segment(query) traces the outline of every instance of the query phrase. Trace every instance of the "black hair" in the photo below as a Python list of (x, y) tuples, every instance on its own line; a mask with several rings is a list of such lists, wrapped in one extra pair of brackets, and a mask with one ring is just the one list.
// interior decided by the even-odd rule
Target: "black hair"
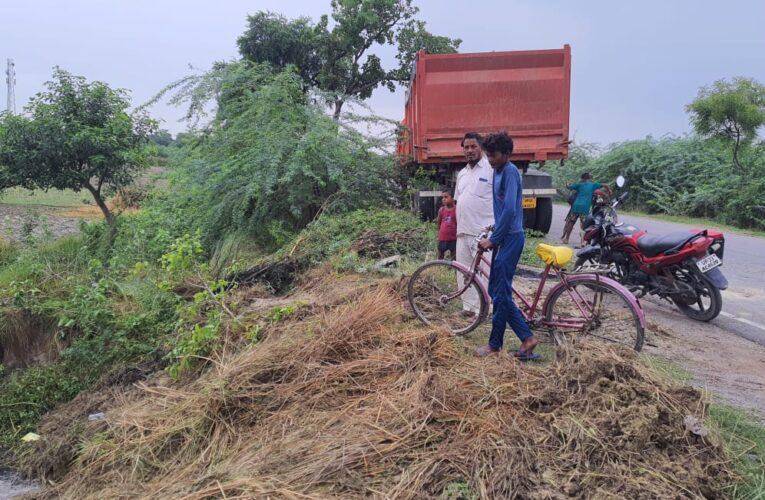
[(514, 148), (513, 141), (506, 131), (501, 131), (499, 132), (490, 134), (484, 138), (482, 146), (485, 151), (490, 154), (494, 153), (498, 151), (504, 154), (511, 154)]
[(482, 145), (482, 137), (479, 133), (475, 132), (466, 132), (461, 142), (461, 147), (464, 147), (465, 140), (472, 139), (476, 140), (480, 148)]
[(445, 188), (441, 190), (442, 194), (445, 194), (443, 193), (449, 194), (453, 199), (454, 195), (453, 189), (449, 188)]
[(592, 179), (592, 177), (590, 173), (586, 172), (582, 174), (581, 177), (582, 180), (587, 180)]

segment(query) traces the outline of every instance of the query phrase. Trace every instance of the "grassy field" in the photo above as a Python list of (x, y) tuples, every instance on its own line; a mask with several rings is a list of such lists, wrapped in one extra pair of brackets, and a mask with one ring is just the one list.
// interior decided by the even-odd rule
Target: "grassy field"
[(88, 192), (76, 192), (69, 190), (50, 190), (46, 192), (39, 190), (29, 190), (21, 188), (11, 188), (4, 191), (0, 195), (0, 204), (30, 206), (69, 207), (78, 207), (84, 204), (84, 200), (91, 201)]

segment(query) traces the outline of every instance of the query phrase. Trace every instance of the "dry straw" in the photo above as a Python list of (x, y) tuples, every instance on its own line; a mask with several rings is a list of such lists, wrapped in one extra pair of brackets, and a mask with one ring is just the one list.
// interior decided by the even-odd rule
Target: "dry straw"
[(705, 407), (698, 391), (661, 382), (641, 368), (634, 353), (587, 343), (560, 352), (552, 365), (525, 366), (505, 356), (477, 361), (461, 350), (446, 332), (424, 328), (408, 319), (399, 296), (387, 286), (368, 289), (340, 304), (278, 327), (263, 342), (211, 367), (202, 378), (182, 388), (143, 386), (143, 397), (107, 412), (108, 430), (85, 444), (68, 475), (47, 493), (50, 497), (83, 498), (361, 498), (444, 498), (444, 491), (462, 491), (481, 498), (664, 498), (718, 496), (732, 477), (719, 446), (686, 430), (682, 420), (689, 415), (704, 417)]

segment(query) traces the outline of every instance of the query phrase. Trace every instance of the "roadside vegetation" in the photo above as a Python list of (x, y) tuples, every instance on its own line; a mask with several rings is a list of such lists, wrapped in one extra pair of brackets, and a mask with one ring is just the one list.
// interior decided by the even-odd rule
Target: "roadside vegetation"
[(570, 159), (563, 165), (552, 165), (548, 168), (554, 175), (556, 187), (564, 193), (566, 183), (576, 182), (582, 172), (590, 172), (597, 181), (612, 182), (620, 174), (627, 178), (629, 195), (624, 206), (649, 213), (706, 218), (745, 229), (764, 230), (765, 226), (765, 144), (756, 134), (765, 121), (765, 86), (749, 79), (736, 79), (731, 82), (721, 81), (700, 90), (698, 98), (687, 107), (696, 134), (682, 137), (649, 138), (612, 145), (604, 149), (592, 144), (579, 144), (572, 148)]
[[(57, 239), (44, 235), (13, 243), (0, 240), (0, 444), (23, 473), (55, 482), (42, 496), (78, 498), (110, 494), (286, 497), (309, 494), (473, 498), (510, 491), (584, 494), (584, 487), (614, 495), (749, 495), (762, 486), (762, 477), (741, 456), (762, 451), (761, 431), (719, 409), (708, 412), (700, 393), (641, 366), (635, 355), (593, 345), (586, 355), (564, 348), (555, 362), (525, 369), (514, 363), (477, 364), (444, 332), (413, 323), (402, 305), (402, 275), (435, 252), (436, 230), (407, 210), (408, 185), (388, 151), (395, 130), (386, 121), (344, 113), (346, 102), (367, 98), (367, 89), (407, 80), (408, 57), (425, 42), (435, 50), (452, 51), (460, 42), (429, 34), (410, 1), (333, 1), (334, 29), (326, 21), (288, 20), (266, 12), (253, 16), (239, 44), (243, 57), (172, 85), (162, 94), (187, 107), (193, 123), (213, 104), (215, 111), (203, 127), (173, 140), (140, 115), (129, 115), (126, 93), (57, 70), (48, 93), (33, 102), (31, 117), (5, 117), (0, 123), (3, 187), (63, 188), (90, 195), (105, 219), (84, 224), (79, 234)], [(140, 193), (133, 211), (112, 212), (110, 195), (126, 197), (153, 161), (167, 169), (166, 185)], [(58, 87), (66, 99), (78, 95), (102, 112), (95, 123), (59, 104)], [(379, 44), (397, 45), (402, 66), (383, 70), (368, 49)], [(60, 147), (72, 153), (60, 163), (35, 140), (39, 131), (60, 134)], [(683, 423), (688, 415), (719, 422), (719, 432), (710, 436), (689, 432)], [(23, 164), (10, 161), (24, 143), (34, 146)], [(533, 233), (522, 261), (535, 264)], [(736, 151), (742, 165), (760, 145)], [(42, 157), (45, 165), (32, 177), (26, 167)], [(263, 47), (263, 31), (284, 43)], [(361, 123), (373, 123), (381, 133), (362, 133)], [(391, 268), (380, 264), (381, 258), (401, 256)], [(41, 437), (29, 443), (20, 441), (30, 431)], [(731, 466), (734, 460), (745, 480), (740, 482)], [(369, 37), (356, 39), (360, 23)]]

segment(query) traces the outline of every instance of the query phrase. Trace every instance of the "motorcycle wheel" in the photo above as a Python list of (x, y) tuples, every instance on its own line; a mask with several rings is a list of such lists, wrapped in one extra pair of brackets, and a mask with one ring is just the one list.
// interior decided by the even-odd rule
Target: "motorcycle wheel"
[(685, 271), (683, 275), (685, 283), (692, 284), (697, 296), (697, 302), (693, 305), (679, 299), (673, 299), (673, 301), (682, 312), (690, 318), (699, 321), (707, 322), (717, 317), (721, 311), (722, 307), (722, 298), (720, 290), (711, 283), (706, 277), (698, 275), (694, 273)]

